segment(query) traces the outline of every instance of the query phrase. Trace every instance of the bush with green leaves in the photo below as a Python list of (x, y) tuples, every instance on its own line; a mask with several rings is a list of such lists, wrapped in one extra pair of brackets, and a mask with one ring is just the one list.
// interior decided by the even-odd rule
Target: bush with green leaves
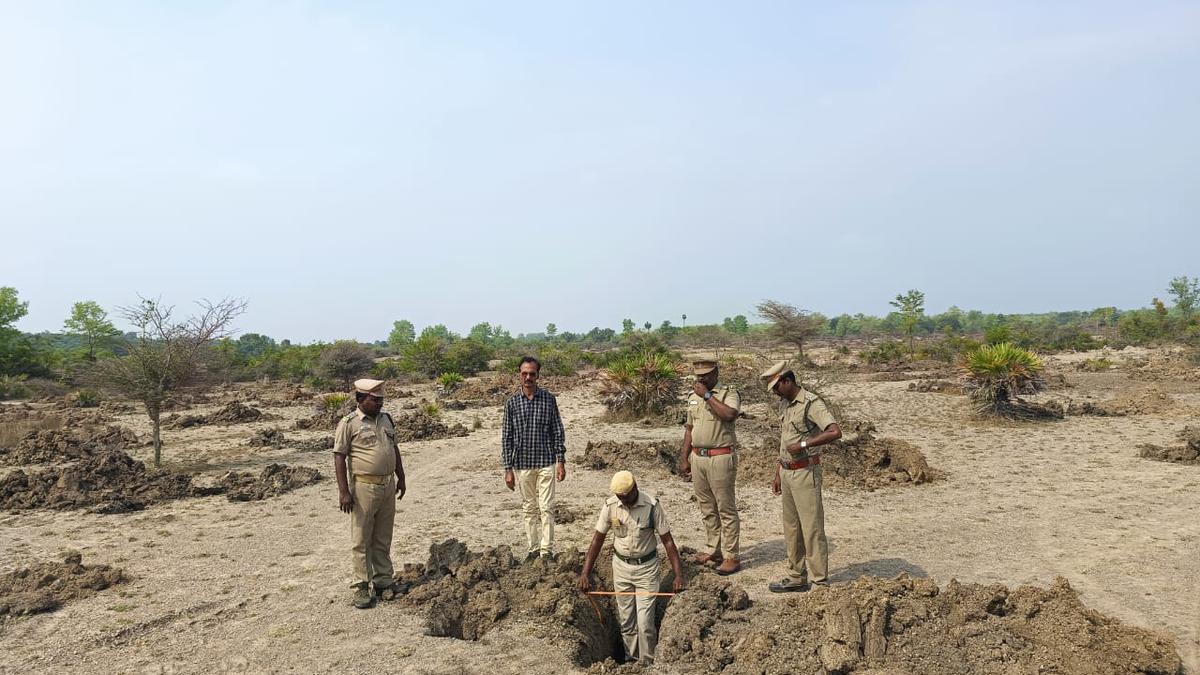
[(422, 404), (418, 407), (418, 411), (430, 417), (436, 418), (440, 416), (442, 412), (441, 406), (435, 402), (427, 402)]
[(473, 338), (468, 338), (455, 341), (446, 348), (444, 356), (444, 363), (441, 372), (453, 372), (463, 375), (472, 375), (487, 369), (488, 361), (492, 358), (494, 349), (486, 343)]
[(370, 348), (353, 341), (338, 341), (326, 348), (322, 353), (318, 361), (318, 373), (332, 380), (341, 382), (346, 389), (350, 388), (352, 381), (368, 373), (374, 365), (374, 353)]
[(370, 374), (373, 378), (385, 380), (399, 380), (406, 374), (399, 359), (387, 358), (377, 362), (371, 367)]
[(442, 391), (447, 393), (451, 392), (459, 386), (464, 381), (464, 377), (460, 374), (456, 372), (446, 372), (437, 377), (437, 382)]
[(85, 388), (76, 391), (70, 395), (69, 400), (74, 407), (86, 408), (96, 407), (100, 405), (101, 399), (100, 395), (96, 390)]
[(961, 364), (963, 389), (975, 404), (979, 413), (1010, 417), (1027, 417), (1031, 408), (1022, 403), (1020, 396), (1038, 392), (1045, 388), (1044, 367), (1040, 357), (1029, 351), (1007, 342), (993, 345), (983, 345), (965, 355)]
[(28, 397), (30, 392), (28, 388), (25, 384), (26, 375), (0, 375), (0, 400), (24, 398)]
[(669, 354), (653, 351), (642, 351), (628, 354), (613, 362), (604, 370), (602, 384), (602, 401), (610, 413), (616, 416), (628, 418), (663, 415), (678, 403), (681, 381), (676, 359)]
[(414, 373), (429, 378), (435, 377), (445, 370), (447, 362), (446, 353), (450, 343), (433, 333), (423, 332), (421, 336), (403, 349), (401, 356), (401, 367), (405, 372)]
[(858, 356), (868, 364), (875, 365), (904, 362), (909, 352), (902, 342), (890, 339), (886, 339), (874, 347), (861, 351)]
[(347, 393), (340, 393), (328, 393), (321, 396), (319, 400), (320, 406), (326, 412), (332, 413), (341, 409), (344, 404), (351, 399), (351, 395)]

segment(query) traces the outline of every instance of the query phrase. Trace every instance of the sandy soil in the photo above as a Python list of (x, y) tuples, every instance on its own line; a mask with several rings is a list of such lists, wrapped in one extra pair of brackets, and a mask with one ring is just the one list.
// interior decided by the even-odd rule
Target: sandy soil
[[(1135, 381), (1116, 372), (1075, 373), (1063, 362), (1071, 388), (1047, 394), (1103, 400), (1151, 385), (1167, 393), (1176, 405), (1158, 414), (1117, 417), (1075, 417), (1051, 423), (1009, 424), (970, 420), (963, 397), (907, 391), (907, 382), (847, 381), (832, 390), (839, 402), (877, 425), (879, 433), (917, 445), (945, 481), (864, 492), (827, 490), (826, 511), (834, 582), (901, 573), (947, 582), (1049, 585), (1057, 575), (1069, 580), (1087, 606), (1135, 625), (1173, 635), (1190, 672), (1200, 672), (1200, 521), (1196, 516), (1200, 468), (1138, 459), (1138, 443), (1169, 444), (1200, 409), (1200, 390), (1195, 379)], [(422, 615), (393, 602), (364, 612), (349, 606), (348, 517), (337, 511), (335, 482), (328, 480), (266, 501), (239, 503), (220, 496), (174, 501), (120, 516), (44, 511), (0, 513), (0, 571), (80, 551), (86, 564), (108, 564), (123, 570), (130, 581), (50, 612), (0, 624), (0, 672), (158, 672), (537, 673), (579, 672), (539, 629), (514, 621), (474, 642), (424, 636)], [(453, 536), (471, 547), (524, 544), (518, 497), (504, 488), (498, 468), (499, 407), (445, 411), (446, 422), (483, 426), (466, 437), (404, 444), (410, 492), (399, 506), (393, 556), (397, 563), (425, 561), (431, 544)], [(273, 461), (315, 467), (330, 475), (330, 453), (247, 446), (254, 432), (280, 426), (289, 439), (315, 439), (331, 432), (290, 430), (293, 421), (312, 413), (305, 401), (288, 406), (254, 403), (282, 420), (165, 431), (167, 465), (214, 475), (230, 470), (255, 471)], [(589, 441), (680, 439), (679, 428), (603, 423), (594, 394), (583, 386), (559, 395), (568, 435), (568, 479), (558, 487), (558, 502), (585, 515), (557, 528), (558, 549), (585, 547), (610, 474), (571, 466)], [(782, 602), (765, 588), (782, 573), (784, 556), (778, 502), (764, 485), (739, 488), (745, 570), (735, 577), (757, 603)], [(703, 531), (688, 485), (673, 478), (643, 485), (661, 497), (681, 545), (703, 547)], [(148, 424), (131, 413), (116, 420), (144, 435)], [(413, 399), (395, 399), (386, 408), (395, 415)], [(204, 414), (221, 407), (216, 401), (187, 411)], [(416, 387), (419, 396), (432, 396), (432, 387)], [(148, 459), (144, 446), (133, 454)]]

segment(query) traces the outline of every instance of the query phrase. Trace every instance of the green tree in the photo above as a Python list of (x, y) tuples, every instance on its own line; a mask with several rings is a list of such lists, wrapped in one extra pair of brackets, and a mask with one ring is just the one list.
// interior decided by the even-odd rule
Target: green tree
[(415, 341), (404, 349), (401, 356), (401, 366), (405, 372), (417, 373), (430, 378), (436, 377), (446, 370), (446, 352), (450, 343), (434, 334), (423, 331), (422, 335)]
[(681, 315), (681, 325), (686, 326), (687, 317), (686, 313), (685, 313)]
[(161, 464), (160, 416), (163, 404), (171, 394), (181, 389), (207, 383), (204, 378), (212, 361), (211, 350), (214, 342), (228, 336), (230, 322), (245, 310), (245, 301), (229, 299), (213, 304), (203, 301), (199, 303), (201, 313), (182, 322), (173, 318), (173, 307), (160, 305), (157, 301), (143, 299), (139, 305), (120, 309), (121, 313), (136, 330), (137, 339), (125, 345), (125, 355), (95, 362), (88, 376), (102, 389), (142, 402), (152, 425), (155, 467)]
[(925, 294), (917, 289), (912, 289), (904, 294), (898, 294), (894, 300), (888, 303), (899, 310), (900, 325), (908, 336), (910, 356), (915, 355), (914, 334), (917, 327), (920, 323), (924, 313)]
[(635, 328), (634, 322), (630, 319), (627, 318), (622, 321), (622, 335), (628, 335), (634, 332)]
[(487, 322), (482, 322), (473, 326), (468, 333), (468, 338), (476, 340), (485, 343), (491, 343), (494, 333), (491, 324)]
[(336, 381), (340, 381), (345, 389), (349, 389), (353, 380), (369, 372), (374, 364), (374, 354), (371, 349), (354, 341), (344, 340), (334, 343), (323, 350), (317, 363), (318, 372), (322, 375)]
[(422, 330), (421, 337), (431, 336), (445, 341), (447, 344), (459, 339), (459, 336), (451, 331), (443, 324), (437, 324), (432, 326), (428, 326)]
[(545, 332), (548, 338), (554, 338), (557, 334), (557, 327), (555, 323), (548, 323)]
[(79, 335), (82, 339), (86, 348), (86, 360), (95, 362), (97, 349), (103, 348), (109, 345), (120, 333), (108, 319), (107, 314), (95, 301), (82, 301), (74, 303), (70, 316), (64, 322), (65, 329), (70, 333)]
[(409, 320), (398, 320), (393, 323), (393, 327), (388, 337), (388, 344), (393, 350), (400, 351), (415, 340), (415, 327)]
[(1167, 290), (1174, 299), (1174, 304), (1186, 324), (1190, 321), (1196, 306), (1200, 300), (1200, 279), (1194, 278), (1190, 279), (1186, 276), (1180, 276), (1172, 279)]
[(677, 335), (680, 329), (677, 327), (673, 326), (669, 320), (664, 320), (658, 329), (658, 331), (668, 342)]
[(765, 300), (757, 305), (756, 309), (759, 315), (771, 322), (768, 333), (777, 339), (795, 346), (797, 350), (797, 355), (802, 363), (805, 359), (803, 352), (803, 345), (809, 338), (817, 334), (820, 330), (823, 319), (819, 319), (809, 312), (781, 302), (772, 300)]
[(261, 359), (268, 353), (276, 349), (277, 347), (275, 340), (267, 336), (255, 333), (247, 333), (240, 336), (236, 342), (236, 353), (241, 357), (248, 360), (257, 360)]
[(453, 372), (463, 375), (472, 375), (487, 368), (488, 361), (492, 358), (493, 350), (487, 343), (473, 338), (468, 338), (454, 342), (445, 350), (445, 362), (440, 372)]
[(0, 287), (0, 375), (16, 375), (28, 372), (35, 366), (35, 353), (32, 342), (19, 330), (12, 325), (28, 313), (28, 302), (19, 302), (17, 290), (11, 287)]
[(649, 332), (652, 328), (652, 324), (649, 320), (644, 323), (644, 329)]

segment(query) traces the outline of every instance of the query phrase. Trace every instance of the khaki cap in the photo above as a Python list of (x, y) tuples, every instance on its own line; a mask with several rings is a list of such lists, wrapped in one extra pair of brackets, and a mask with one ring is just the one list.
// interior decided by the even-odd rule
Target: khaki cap
[(610, 489), (615, 495), (622, 496), (627, 495), (635, 487), (636, 483), (634, 476), (630, 471), (623, 470), (616, 473), (613, 477), (610, 484)]
[(380, 398), (384, 397), (384, 387), (385, 381), (372, 379), (364, 379), (355, 380), (354, 385), (356, 393), (369, 394)]
[(768, 392), (772, 392), (777, 381), (786, 373), (791, 370), (788, 361), (784, 360), (778, 362), (766, 371), (764, 371), (759, 377), (766, 382), (766, 387)]
[(707, 374), (718, 367), (718, 363), (714, 360), (709, 360), (698, 360), (693, 362), (693, 374), (698, 376)]

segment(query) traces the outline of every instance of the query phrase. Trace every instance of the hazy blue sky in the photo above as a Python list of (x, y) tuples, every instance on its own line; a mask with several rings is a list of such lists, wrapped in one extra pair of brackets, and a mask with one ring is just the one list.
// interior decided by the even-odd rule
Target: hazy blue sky
[(884, 313), (896, 292), (923, 288), (930, 312), (956, 306), (1006, 312), (1145, 305), (1177, 274), (1200, 275), (1200, 2), (742, 2), (377, 2), (0, 2), (0, 285), (16, 286), (31, 308), (20, 328), (58, 330), (75, 300), (92, 299), (110, 309), (148, 294), (185, 307), (198, 297), (242, 296), (250, 302), (239, 328), (302, 341), (340, 337), (381, 340), (398, 317), (462, 330), (483, 319), (522, 332), (620, 326), (620, 320), (713, 322), (772, 297), (818, 311)]

